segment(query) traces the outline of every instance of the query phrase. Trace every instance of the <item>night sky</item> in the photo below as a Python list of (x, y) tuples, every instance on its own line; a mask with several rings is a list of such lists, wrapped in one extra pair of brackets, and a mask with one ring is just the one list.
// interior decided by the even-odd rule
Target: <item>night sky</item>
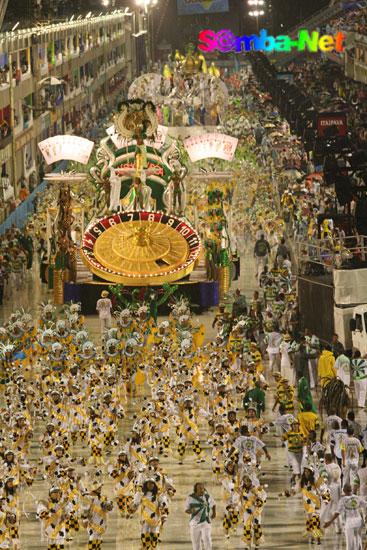
[(275, 26), (274, 30), (277, 32), (281, 30), (280, 24), (284, 25), (283, 29), (286, 29), (298, 24), (315, 12), (325, 7), (329, 4), (329, 0), (266, 0), (272, 3), (274, 26)]
[[(204, 28), (211, 28), (215, 30), (226, 28), (236, 33), (248, 34), (256, 31), (256, 21), (247, 15), (251, 8), (246, 0), (229, 0), (230, 9), (229, 13), (223, 13), (195, 16), (177, 16), (177, 0), (158, 0), (158, 4), (154, 11), (154, 28), (160, 30), (156, 37), (156, 42), (159, 43), (163, 40), (171, 44), (173, 48), (182, 48), (187, 41), (197, 36), (198, 32)], [(329, 0), (265, 0), (265, 16), (259, 20), (259, 26), (274, 34), (284, 33), (289, 28), (299, 23), (313, 13), (328, 5)], [(85, 14), (92, 9), (96, 14), (101, 11), (106, 11), (112, 8), (102, 9), (100, 0), (42, 0), (45, 6), (52, 6), (61, 5), (64, 13)], [(24, 27), (32, 23), (33, 6), (37, 0), (10, 0), (6, 18), (8, 22), (19, 19)], [(115, 0), (115, 8), (123, 8), (128, 6), (133, 9), (136, 5), (135, 0)]]
[[(184, 43), (190, 38), (196, 38), (201, 29), (208, 28), (215, 30), (224, 29), (231, 29), (234, 33), (249, 34), (256, 31), (256, 20), (247, 14), (252, 8), (248, 5), (247, 0), (229, 0), (230, 12), (196, 16), (177, 16), (176, 0), (169, 0), (168, 7), (159, 33), (158, 42), (164, 39), (175, 48), (182, 48)], [(265, 15), (259, 22), (259, 27), (268, 29), (269, 33), (280, 34), (329, 4), (329, 0), (265, 0)], [(167, 0), (159, 0), (159, 6), (155, 11), (155, 28), (160, 24), (163, 7)]]

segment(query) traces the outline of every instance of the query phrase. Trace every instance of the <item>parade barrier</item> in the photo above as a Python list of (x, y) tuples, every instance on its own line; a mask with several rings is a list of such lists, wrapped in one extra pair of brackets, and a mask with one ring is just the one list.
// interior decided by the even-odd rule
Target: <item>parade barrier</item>
[[(38, 194), (44, 191), (48, 182), (44, 179), (23, 202), (14, 210), (0, 226), (0, 234), (4, 234), (6, 230), (11, 228), (14, 223), (17, 228), (22, 229), (30, 216), (35, 212), (35, 203)], [(51, 173), (59, 173), (67, 168), (68, 161), (62, 161)]]
[[(94, 281), (83, 283), (64, 283), (64, 302), (81, 302), (83, 315), (96, 315), (95, 305), (101, 294), (102, 290), (108, 290), (111, 283), (107, 282)], [(217, 307), (219, 304), (219, 290), (217, 281), (207, 282), (187, 281), (177, 282), (175, 284), (179, 285), (178, 293), (188, 297), (192, 306), (202, 308)], [(170, 314), (170, 309), (167, 303), (159, 306), (159, 315)], [(133, 291), (135, 287), (124, 287), (125, 289)], [(157, 290), (161, 287), (152, 285), (152, 288)]]
[(307, 269), (315, 274), (325, 271), (330, 273), (335, 269), (355, 269), (364, 266), (367, 256), (367, 237), (363, 235), (352, 235), (346, 237), (331, 239), (325, 238), (321, 239), (303, 240), (296, 242), (296, 255), (301, 273), (306, 274)]

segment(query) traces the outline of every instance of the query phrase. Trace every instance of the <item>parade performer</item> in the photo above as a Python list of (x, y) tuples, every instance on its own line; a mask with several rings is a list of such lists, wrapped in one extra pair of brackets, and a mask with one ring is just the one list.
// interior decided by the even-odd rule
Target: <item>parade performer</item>
[(340, 516), (345, 517), (345, 526), (344, 526), (347, 545), (347, 550), (358, 550), (362, 548), (362, 529), (363, 525), (362, 510), (366, 510), (367, 506), (367, 500), (360, 496), (352, 494), (352, 487), (348, 483), (343, 486), (344, 494), (338, 504), (336, 512), (333, 515), (324, 525), (325, 529)]
[(231, 532), (235, 532), (239, 521), (240, 509), (240, 490), (239, 486), (240, 482), (237, 465), (233, 461), (229, 460), (225, 463), (223, 475), (221, 477), (225, 512), (223, 520), (223, 526), (226, 538), (229, 538)]
[(295, 485), (297, 476), (299, 478), (301, 474), (301, 465), (303, 453), (303, 448), (305, 444), (304, 436), (300, 430), (299, 422), (294, 418), (287, 420), (292, 428), (281, 436), (283, 440), (288, 442), (287, 452), (288, 462), (292, 469), (291, 484)]
[(90, 464), (96, 463), (97, 464), (102, 464), (103, 460), (102, 456), (104, 441), (104, 430), (103, 432), (104, 425), (103, 420), (101, 417), (93, 407), (89, 407), (89, 412), (88, 437), (88, 441), (90, 448), (91, 455), (89, 459)]
[(106, 392), (103, 397), (103, 401), (101, 405), (101, 417), (104, 424), (104, 445), (107, 453), (111, 453), (110, 446), (115, 444), (115, 437), (117, 430), (118, 426), (117, 424), (119, 419), (123, 418), (124, 414), (124, 410), (122, 406), (112, 399), (112, 393)]
[(71, 505), (67, 496), (65, 498), (59, 486), (54, 486), (50, 488), (48, 498), (40, 501), (37, 508), (37, 516), (42, 522), (42, 528), (45, 539), (48, 545), (48, 550), (63, 550), (66, 538), (66, 525), (71, 509)]
[(41, 312), (42, 310), (41, 316), (39, 322), (40, 327), (44, 330), (54, 327), (55, 323), (56, 323), (57, 319), (56, 315), (53, 313), (57, 310), (56, 309), (49, 301), (47, 304), (41, 304), (40, 306)]
[(72, 532), (78, 533), (80, 529), (80, 525), (79, 520), (82, 496), (85, 491), (85, 489), (80, 475), (76, 475), (74, 466), (68, 466), (66, 470), (66, 476), (64, 476), (63, 480), (60, 484), (60, 488), (67, 499), (69, 500), (71, 508), (66, 524), (67, 540), (70, 541)]
[(175, 411), (178, 415), (180, 419), (178, 452), (179, 456), (179, 464), (183, 464), (183, 460), (185, 455), (187, 442), (192, 442), (193, 451), (197, 457), (197, 463), (204, 462), (205, 460), (202, 456), (199, 434), (199, 429), (197, 423), (199, 415), (206, 415), (205, 411), (198, 407), (194, 407), (193, 398), (187, 397), (182, 404)]
[(126, 340), (130, 338), (136, 329), (136, 323), (132, 316), (132, 312), (129, 308), (125, 308), (119, 312), (116, 312), (116, 317), (118, 320), (117, 325), (120, 332), (120, 337), (122, 341), (126, 342)]
[(102, 483), (96, 479), (92, 484), (88, 493), (84, 495), (82, 503), (83, 509), (82, 513), (83, 525), (87, 532), (89, 537), (87, 550), (101, 550), (103, 539), (103, 535), (107, 526), (107, 514), (113, 510), (113, 503), (101, 494), (102, 490)]
[(79, 434), (80, 439), (83, 444), (86, 442), (86, 435), (87, 431), (88, 417), (85, 405), (86, 397), (78, 384), (74, 383), (70, 389), (69, 416), (71, 441), (75, 446)]
[(15, 346), (8, 342), (6, 343), (0, 344), (0, 383), (3, 387), (8, 384), (12, 381), (15, 370), (15, 363), (14, 358), (15, 350)]
[(241, 509), (244, 526), (244, 531), (243, 538), (245, 542), (245, 548), (250, 549), (252, 539), (257, 550), (263, 541), (263, 537), (261, 523), (261, 515), (263, 507), (266, 501), (266, 494), (264, 489), (260, 484), (256, 476), (245, 473), (243, 477), (241, 491)]
[(11, 538), (11, 534), (10, 530), (14, 520), (14, 516), (13, 516), (2, 509), (0, 505), (0, 550), (10, 550), (12, 542)]
[(3, 502), (1, 507), (11, 518), (10, 533), (10, 537), (12, 542), (13, 550), (17, 550), (20, 548), (19, 541), (19, 535), (20, 521), (21, 513), (19, 503), (19, 485), (15, 483), (15, 478), (9, 477), (4, 480), (4, 485)]
[(122, 450), (118, 454), (116, 462), (110, 465), (108, 469), (109, 474), (114, 480), (114, 492), (118, 508), (122, 517), (130, 518), (132, 512), (130, 506), (135, 493), (134, 481), (136, 477), (136, 472), (132, 466), (128, 458), (127, 452)]
[(53, 338), (53, 329), (47, 329), (43, 331), (39, 328), (38, 334), (38, 338), (35, 346), (37, 355), (42, 359), (46, 359), (46, 357), (50, 354), (52, 350)]
[(190, 531), (193, 548), (193, 550), (201, 550), (201, 544), (203, 544), (204, 550), (211, 550), (212, 548), (211, 532), (212, 528), (211, 523), (216, 516), (216, 504), (213, 498), (209, 494), (202, 483), (196, 483), (194, 486), (194, 492), (187, 497), (185, 508), (185, 513), (190, 515)]
[(224, 424), (222, 423), (217, 423), (215, 426), (215, 432), (208, 438), (208, 442), (212, 447), (212, 468), (213, 476), (216, 481), (219, 481), (221, 472), (222, 472), (226, 456), (226, 452), (227, 453), (230, 447), (231, 440), (230, 435), (225, 433)]
[(103, 335), (105, 328), (110, 328), (112, 319), (112, 301), (108, 298), (109, 294), (108, 290), (103, 290), (101, 294), (101, 298), (97, 302), (96, 307), (99, 317), (101, 325), (101, 334)]
[(127, 380), (126, 388), (128, 395), (135, 397), (136, 393), (136, 377), (139, 367), (142, 366), (142, 359), (141, 354), (137, 340), (133, 338), (129, 338), (125, 343), (124, 356), (124, 364), (123, 369), (128, 381)]
[(88, 371), (91, 367), (93, 365), (97, 362), (97, 357), (95, 345), (91, 341), (87, 341), (82, 344), (81, 349), (74, 357), (76, 363), (81, 371)]
[(51, 369), (53, 375), (59, 377), (66, 371), (67, 367), (67, 355), (62, 344), (58, 342), (54, 342), (51, 347), (51, 352), (48, 357), (48, 359)]
[(166, 497), (158, 492), (158, 486), (153, 478), (148, 478), (143, 484), (141, 492), (140, 491), (136, 493), (131, 504), (131, 509), (136, 511), (140, 505), (141, 509), (141, 539), (143, 549), (153, 548), (153, 549), (157, 548), (160, 530), (162, 525), (166, 520), (168, 506)]
[(109, 338), (106, 342), (104, 347), (103, 354), (105, 361), (106, 365), (113, 365), (118, 369), (116, 370), (121, 371), (122, 355), (120, 347), (120, 342), (115, 338)]
[(312, 465), (307, 465), (304, 469), (301, 477), (300, 484), (306, 520), (306, 530), (308, 534), (320, 544), (321, 533), (320, 524), (321, 493), (320, 495), (319, 484), (315, 481), (314, 469)]

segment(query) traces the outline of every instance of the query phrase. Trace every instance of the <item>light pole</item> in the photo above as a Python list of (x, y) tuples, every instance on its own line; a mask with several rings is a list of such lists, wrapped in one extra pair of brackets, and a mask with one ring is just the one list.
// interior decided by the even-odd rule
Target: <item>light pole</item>
[(259, 32), (259, 17), (264, 15), (264, 9), (262, 9), (264, 6), (264, 0), (248, 0), (248, 5), (255, 8), (254, 9), (254, 10), (249, 11), (249, 16), (252, 17), (256, 17), (256, 21), (257, 33)]
[(9, 125), (11, 129), (12, 147), (12, 168), (13, 186), (15, 194), (17, 195), (17, 174), (16, 151), (15, 126), (15, 109), (14, 98), (13, 75), (13, 63), (12, 52), (10, 51), (8, 55), (9, 73), (9, 81), (10, 103), (10, 116)]
[(154, 35), (153, 37), (154, 27), (153, 9), (157, 4), (159, 0), (136, 0), (137, 6), (143, 9), (146, 21), (146, 26), (145, 30), (147, 31), (146, 41), (147, 59), (147, 66), (150, 71), (154, 60), (155, 51), (154, 53)]

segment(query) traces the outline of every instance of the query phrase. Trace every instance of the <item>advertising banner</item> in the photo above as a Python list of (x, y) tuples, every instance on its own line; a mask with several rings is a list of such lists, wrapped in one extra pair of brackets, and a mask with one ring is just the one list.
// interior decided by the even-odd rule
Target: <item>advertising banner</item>
[(324, 137), (345, 136), (347, 131), (347, 126), (346, 115), (342, 113), (323, 113), (318, 115), (318, 137)]
[(211, 0), (213, 1), (205, 0), (177, 0), (178, 14), (182, 15), (203, 14), (219, 12), (225, 12), (229, 11), (229, 4), (228, 0)]
[(216, 133), (210, 133), (187, 138), (184, 142), (185, 149), (189, 155), (192, 162), (212, 157), (230, 161), (232, 161), (238, 142), (238, 139), (227, 135)]
[(289, 83), (289, 84), (293, 84), (294, 82), (294, 73), (278, 73), (277, 76), (277, 80), (283, 80)]
[(72, 160), (83, 164), (87, 164), (91, 153), (94, 146), (94, 142), (87, 139), (76, 136), (68, 135), (57, 135), (38, 143), (38, 146), (41, 151), (46, 162), (48, 164), (62, 160)]
[(21, 149), (28, 143), (32, 140), (33, 134), (33, 129), (30, 129), (23, 133), (17, 138), (15, 143), (16, 151), (17, 152)]

